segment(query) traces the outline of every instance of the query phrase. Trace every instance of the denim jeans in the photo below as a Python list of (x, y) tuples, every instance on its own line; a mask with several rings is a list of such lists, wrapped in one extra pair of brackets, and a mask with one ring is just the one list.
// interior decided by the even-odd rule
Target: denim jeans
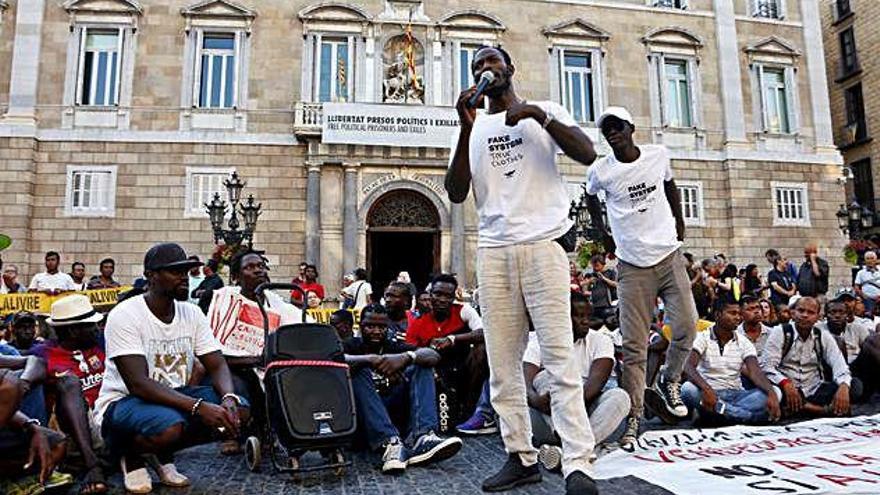
[(435, 384), (432, 368), (415, 365), (409, 365), (404, 372), (405, 380), (391, 389), (389, 393), (380, 395), (377, 391), (369, 368), (362, 368), (352, 373), (352, 383), (358, 414), (359, 426), (366, 435), (370, 448), (377, 449), (390, 439), (401, 436), (400, 431), (391, 418), (390, 411), (409, 406), (408, 427), (412, 441), (429, 431), (436, 430), (438, 421)]
[(490, 370), (490, 389), (491, 403), (498, 415), (501, 434), (507, 452), (517, 454), (525, 465), (537, 463), (537, 450), (532, 444), (531, 424), (522, 367), (522, 358), (528, 342), (528, 316), (533, 322), (541, 351), (541, 361), (552, 379), (551, 408), (563, 446), (563, 473), (565, 477), (573, 471), (592, 472), (590, 460), (595, 444), (582, 395), (582, 381), (573, 358), (572, 327), (570, 317), (569, 264), (567, 255), (559, 244), (551, 240), (478, 249), (477, 270), (487, 352)]
[(495, 411), (491, 404), (490, 395), (490, 389), (489, 382), (487, 379), (483, 385), (474, 413), (474, 415), (480, 415), (485, 420), (493, 420), (495, 417)]
[(714, 411), (709, 411), (701, 406), (702, 393), (700, 389), (689, 381), (682, 386), (681, 392), (682, 400), (691, 410), (699, 410), (701, 415), (719, 417), (736, 424), (757, 424), (769, 422), (769, 414), (767, 410), (767, 394), (760, 389), (742, 390), (725, 389), (715, 391), (719, 402), (724, 404), (723, 414), (718, 414)]

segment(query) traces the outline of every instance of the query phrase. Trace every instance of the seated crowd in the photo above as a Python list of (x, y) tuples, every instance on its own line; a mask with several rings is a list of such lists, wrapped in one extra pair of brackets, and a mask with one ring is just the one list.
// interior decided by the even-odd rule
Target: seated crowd
[[(80, 493), (106, 493), (109, 468), (121, 470), (125, 488), (132, 493), (150, 493), (155, 479), (165, 486), (184, 487), (191, 481), (175, 467), (175, 453), (189, 446), (218, 441), (222, 455), (239, 454), (245, 436), (266, 433), (266, 399), (262, 381), (263, 329), (315, 320), (303, 309), (319, 306), (325, 295), (314, 266), (303, 263), (299, 280), (306, 294), (257, 293), (258, 286), (269, 281), (268, 261), (260, 250), (238, 253), (229, 264), (230, 285), (223, 286), (215, 261), (205, 270), (176, 243), (154, 245), (145, 255), (141, 288), (127, 292), (106, 317), (94, 309), (85, 295), (72, 294), (55, 301), (46, 320), (27, 312), (9, 317), (0, 344), (0, 468), (2, 493), (71, 484), (70, 470), (78, 473)], [(784, 289), (790, 297), (775, 304), (761, 299), (761, 290), (734, 290), (738, 283), (720, 275), (735, 272), (710, 261), (707, 273), (692, 272), (695, 287), (710, 293), (685, 370), (681, 396), (695, 425), (765, 424), (784, 419), (850, 415), (854, 403), (870, 400), (880, 383), (880, 339), (873, 313), (879, 292), (871, 297), (870, 276), (857, 277), (856, 293), (845, 289), (822, 305), (822, 294), (798, 295), (789, 280), (776, 273), (766, 290)], [(436, 275), (425, 292), (419, 293), (406, 274), (375, 294), (359, 270), (342, 293), (342, 307), (330, 315), (350, 370), (361, 445), (377, 453), (383, 474), (399, 473), (411, 467), (442, 461), (458, 454), (463, 441), (451, 433), (471, 436), (498, 433), (498, 422), (490, 400), (488, 366), (479, 307), (459, 300), (459, 283), (453, 275)], [(638, 430), (644, 419), (632, 416), (632, 398), (616, 385), (620, 372), (620, 337), (616, 316), (615, 273), (603, 255), (591, 259), (592, 274), (584, 278), (573, 270), (570, 314), (575, 364), (583, 381), (583, 397), (596, 443), (607, 443), (623, 423)], [(563, 455), (550, 407), (553, 392), (537, 335), (532, 331), (525, 346), (522, 369), (534, 443), (543, 467), (558, 471)], [(647, 378), (653, 384), (671, 334), (660, 308), (650, 338)], [(46, 272), (33, 288), (50, 293), (72, 290), (58, 271), (58, 253), (46, 254)], [(87, 287), (114, 287), (112, 260), (107, 259)], [(647, 413), (673, 424), (682, 419), (646, 396)], [(789, 270), (780, 258), (772, 258), (775, 271)], [(807, 269), (822, 265), (808, 254)]]

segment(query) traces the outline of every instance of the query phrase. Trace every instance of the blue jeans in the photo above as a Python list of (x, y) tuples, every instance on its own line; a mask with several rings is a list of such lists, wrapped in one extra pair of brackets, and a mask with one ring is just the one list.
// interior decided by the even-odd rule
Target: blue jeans
[(360, 427), (365, 434), (371, 448), (376, 449), (392, 438), (401, 436), (400, 431), (391, 419), (389, 411), (398, 411), (409, 405), (409, 416), (407, 422), (411, 439), (415, 440), (420, 436), (437, 428), (438, 421), (435, 384), (432, 368), (415, 365), (409, 365), (404, 372), (404, 381), (394, 386), (388, 393), (380, 395), (377, 391), (369, 368), (362, 368), (352, 373), (352, 383)]
[(700, 389), (690, 381), (682, 385), (681, 392), (682, 400), (692, 410), (699, 410), (701, 415), (719, 418), (737, 424), (754, 424), (765, 423), (769, 421), (769, 414), (766, 407), (767, 399), (767, 394), (760, 389), (742, 390), (725, 389), (715, 391), (719, 402), (724, 404), (723, 414), (719, 414), (714, 411), (707, 410), (700, 405), (702, 394)]
[(491, 406), (489, 380), (486, 380), (483, 385), (478, 401), (475, 408), (474, 415), (480, 415), (485, 420), (494, 420), (496, 414), (494, 408)]
[[(46, 426), (48, 422), (48, 414), (45, 405), (45, 398), (42, 385), (34, 385), (26, 395), (21, 400), (18, 411), (30, 418), (39, 420), (41, 425)], [(31, 436), (20, 431), (7, 428), (2, 428), (0, 431), (0, 451), (4, 452), (4, 456), (8, 458), (12, 458), (27, 454)]]
[[(125, 454), (127, 447), (136, 436), (153, 437), (182, 422), (185, 429), (184, 437), (186, 445), (180, 445), (180, 449), (197, 444), (200, 441), (209, 442), (216, 433), (201, 421), (200, 416), (191, 416), (188, 411), (182, 411), (163, 405), (147, 402), (138, 397), (130, 395), (111, 404), (104, 414), (102, 425), (102, 435), (110, 451), (117, 456)], [(221, 400), (213, 387), (203, 386), (186, 386), (174, 389), (178, 392), (196, 399), (201, 398), (207, 403), (220, 404)], [(242, 407), (248, 407), (247, 402), (243, 400)]]

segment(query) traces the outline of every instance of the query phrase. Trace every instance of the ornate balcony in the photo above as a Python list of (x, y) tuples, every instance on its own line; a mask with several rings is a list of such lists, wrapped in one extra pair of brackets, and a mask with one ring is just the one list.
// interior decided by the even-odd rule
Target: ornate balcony
[(301, 101), (296, 103), (295, 107), (294, 126), (294, 133), (297, 137), (304, 136), (317, 136), (321, 135), (323, 115), (322, 103), (306, 102)]

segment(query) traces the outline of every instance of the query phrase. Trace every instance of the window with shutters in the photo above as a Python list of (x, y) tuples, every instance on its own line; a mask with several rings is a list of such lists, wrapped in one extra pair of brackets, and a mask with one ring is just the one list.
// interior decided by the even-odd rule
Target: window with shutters
[(801, 124), (801, 109), (798, 84), (798, 70), (800, 53), (791, 42), (777, 36), (773, 35), (750, 44), (743, 49), (749, 61), (752, 101), (752, 112), (757, 138), (762, 143), (773, 143), (785, 146), (794, 146), (798, 144)]
[(756, 17), (770, 19), (783, 19), (785, 10), (784, 0), (750, 0), (751, 4), (753, 18)]
[(205, 204), (211, 201), (215, 193), (219, 193), (222, 200), (227, 201), (227, 192), (223, 182), (229, 178), (235, 168), (195, 167), (186, 167), (186, 188), (185, 217), (202, 217), (207, 216)]
[(686, 225), (693, 226), (704, 226), (703, 201), (703, 188), (701, 182), (680, 181), (676, 181), (681, 201), (683, 217)]
[(766, 132), (787, 134), (791, 132), (791, 124), (789, 120), (789, 103), (786, 87), (784, 70), (780, 69), (768, 69), (763, 69), (762, 84), (762, 89), (764, 97), (766, 121)]
[(236, 48), (236, 37), (234, 33), (203, 33), (199, 59), (199, 77), (197, 107), (202, 108), (233, 108), (236, 104), (236, 90), (238, 83)]
[(352, 74), (350, 70), (351, 60), (349, 51), (350, 45), (348, 38), (322, 38), (318, 58), (318, 72), (319, 76), (318, 89), (318, 101), (323, 102), (348, 101), (351, 83), (350, 78)]
[(457, 66), (457, 76), (456, 93), (459, 93), (475, 84), (472, 71), (472, 65), (476, 51), (480, 47), (472, 44), (459, 44), (456, 62)]
[(596, 111), (592, 57), (592, 53), (587, 52), (567, 51), (563, 54), (562, 85), (563, 104), (575, 120), (580, 123), (596, 122)]
[(65, 216), (103, 216), (112, 217), (115, 213), (116, 166), (67, 166), (65, 205)]
[(702, 96), (700, 70), (700, 61), (703, 42), (696, 34), (682, 28), (674, 27), (661, 27), (654, 29), (641, 38), (647, 50), (648, 72), (648, 87), (651, 112), (651, 124), (655, 141), (674, 147), (693, 147), (701, 145), (702, 117)]
[(114, 106), (118, 104), (119, 100), (120, 77), (123, 33), (120, 29), (107, 30), (83, 28), (82, 35), (78, 82), (79, 80), (77, 104), (81, 105), (94, 106)]
[(841, 58), (841, 68), (842, 72), (841, 76), (846, 77), (859, 70), (859, 66), (853, 27), (850, 27), (839, 33), (839, 39)]
[(611, 34), (580, 18), (576, 18), (543, 28), (542, 32), (548, 39), (550, 45), (549, 58), (550, 75), (549, 80), (551, 100), (562, 105), (581, 126), (591, 127), (607, 105), (604, 76), (606, 46)]
[(845, 106), (847, 122), (845, 131), (849, 133), (845, 138), (845, 144), (850, 144), (860, 142), (867, 139), (868, 135), (862, 89), (862, 84), (859, 83), (845, 90)]
[(810, 226), (809, 207), (807, 185), (802, 183), (784, 183), (772, 182), (771, 186), (774, 226)]
[(689, 127), (693, 126), (692, 113), (693, 104), (692, 99), (693, 93), (690, 86), (690, 79), (688, 73), (688, 64), (686, 60), (664, 59), (664, 68), (665, 102), (665, 124), (674, 127)]

